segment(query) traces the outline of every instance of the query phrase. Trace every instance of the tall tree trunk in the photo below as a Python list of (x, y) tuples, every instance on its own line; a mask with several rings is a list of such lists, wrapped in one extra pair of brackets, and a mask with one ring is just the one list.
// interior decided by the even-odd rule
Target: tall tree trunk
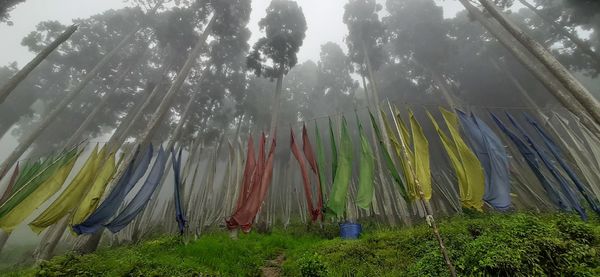
[(494, 3), (489, 0), (478, 0), (492, 16), (510, 33), (532, 54), (562, 83), (581, 104), (596, 122), (600, 124), (600, 105), (595, 97), (555, 58), (541, 45), (525, 33), (498, 10)]
[(18, 146), (14, 149), (7, 159), (0, 166), (0, 172), (12, 167), (14, 164), (30, 146), (41, 134), (58, 116), (84, 89), (110, 61), (130, 40), (134, 38), (135, 34), (141, 29), (141, 25), (139, 25), (122, 39), (117, 46), (106, 55), (86, 74), (81, 82), (71, 91), (65, 96), (66, 97), (46, 115), (42, 117), (43, 119), (36, 128), (22, 139)]
[(0, 88), (0, 104), (2, 104), (6, 98), (19, 84), (22, 81), (51, 53), (59, 46), (68, 39), (77, 29), (79, 25), (73, 25), (68, 28), (58, 37), (49, 45), (45, 48), (31, 61), (20, 70), (5, 84)]
[(490, 21), (481, 11), (475, 7), (467, 0), (459, 0), (476, 20), (481, 23), (484, 28), (490, 33), (524, 66), (545, 86), (547, 90), (553, 94), (569, 111), (578, 116), (582, 123), (592, 131), (596, 136), (600, 137), (600, 131), (596, 123), (584, 109), (578, 101), (558, 83), (554, 77), (546, 71), (547, 70), (533, 58), (528, 55), (524, 50), (518, 47), (519, 43), (496, 22)]
[(118, 78), (114, 83), (113, 89), (100, 98), (101, 100), (88, 115), (75, 132), (71, 136), (69, 140), (65, 143), (64, 147), (69, 147), (77, 143), (89, 126), (101, 111), (103, 111), (107, 104), (110, 98), (121, 86), (125, 79), (131, 72), (135, 64), (132, 64), (128, 66), (127, 65), (126, 69), (119, 73)]
[(576, 33), (568, 30), (564, 27), (554, 21), (543, 14), (535, 7), (529, 3), (525, 0), (517, 0), (522, 4), (533, 11), (536, 14), (545, 22), (553, 27), (557, 31), (567, 38), (577, 46), (579, 50), (580, 50), (586, 54), (590, 57), (600, 66), (600, 55), (591, 48), (589, 44), (578, 37)]
[[(118, 149), (127, 137), (133, 127), (141, 118), (146, 110), (150, 105), (156, 99), (163, 88), (163, 83), (166, 79), (167, 74), (172, 65), (168, 62), (163, 65), (161, 78), (159, 81), (148, 95), (144, 98), (142, 103), (137, 103), (127, 115), (124, 119), (119, 125), (107, 143), (112, 151)], [(160, 99), (164, 99), (164, 96)]]
[(283, 71), (283, 65), (281, 65), (280, 68), (280, 75), (277, 79), (274, 98), (273, 97), (272, 110), (270, 128), (270, 136), (274, 138), (276, 130), (277, 126), (277, 123), (279, 115), (279, 111), (281, 103), (282, 85), (284, 76)]
[[(151, 222), (152, 218), (152, 214), (154, 209), (158, 203), (158, 195), (162, 189), (163, 185), (167, 178), (169, 172), (171, 168), (170, 166), (166, 166), (158, 186), (155, 191), (155, 194), (148, 206), (149, 208), (145, 209), (140, 218), (139, 216), (134, 224), (133, 231), (134, 234), (140, 234), (140, 226), (142, 222)], [(191, 107), (195, 103), (197, 96), (202, 92), (194, 92), (191, 96), (186, 105), (178, 123), (167, 145), (167, 152), (174, 147), (176, 142), (180, 140), (185, 123), (190, 115), (192, 110)], [(132, 238), (133, 242), (137, 242), (137, 240), (141, 238), (141, 235)], [(172, 158), (170, 154), (167, 159), (166, 164), (169, 165)]]
[[(142, 134), (137, 142), (141, 149), (145, 149), (150, 143), (153, 136), (169, 108), (174, 97), (181, 87), (188, 76), (192, 68), (196, 64), (197, 59), (205, 48), (206, 44), (205, 42), (208, 36), (212, 31), (212, 27), (217, 17), (213, 15), (210, 21), (194, 47), (190, 52), (183, 66), (178, 73), (175, 80), (165, 95), (162, 101), (156, 110)], [(100, 240), (103, 229), (101, 229), (98, 233), (93, 235), (88, 242), (86, 242), (83, 248), (79, 249), (80, 252), (87, 253), (96, 249)], [(126, 156), (119, 168), (112, 181), (120, 179), (124, 173), (127, 166), (135, 158), (135, 152), (131, 150)]]

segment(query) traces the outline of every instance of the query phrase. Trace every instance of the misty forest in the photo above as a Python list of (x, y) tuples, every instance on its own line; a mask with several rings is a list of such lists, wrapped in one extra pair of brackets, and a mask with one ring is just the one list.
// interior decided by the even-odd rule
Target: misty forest
[[(128, 0), (120, 0), (118, 8), (106, 3), (91, 16), (77, 16), (80, 7), (64, 5), (66, 0), (4, 0), (0, 2), (0, 34), (17, 32), (25, 13), (36, 19), (46, 5), (61, 5), (75, 17), (41, 20), (17, 37), (25, 59), (3, 38), (0, 71), (0, 276), (600, 276), (600, 16), (600, 2), (591, 0)], [(330, 24), (341, 28), (329, 35)]]

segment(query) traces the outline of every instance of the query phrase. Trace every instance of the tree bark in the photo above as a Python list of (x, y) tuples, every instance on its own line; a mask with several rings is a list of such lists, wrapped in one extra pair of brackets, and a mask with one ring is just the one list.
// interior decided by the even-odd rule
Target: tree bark
[(270, 128), (270, 132), (271, 137), (274, 137), (276, 131), (278, 118), (279, 116), (279, 111), (281, 103), (282, 85), (284, 76), (283, 73), (283, 66), (280, 66), (281, 75), (277, 78), (277, 80), (274, 98), (273, 97), (272, 110)]
[(558, 83), (552, 75), (545, 71), (546, 69), (533, 58), (528, 55), (524, 50), (518, 47), (519, 43), (496, 22), (489, 20), (480, 10), (475, 7), (467, 0), (459, 0), (476, 20), (481, 23), (484, 28), (490, 33), (524, 66), (544, 85), (546, 89), (554, 95), (569, 111), (578, 116), (582, 123), (592, 131), (596, 136), (600, 137), (600, 131), (596, 123), (584, 109), (578, 101)]
[(498, 10), (494, 3), (489, 0), (478, 0), (492, 16), (510, 33), (532, 54), (562, 83), (581, 104), (597, 123), (600, 123), (600, 105), (595, 97), (555, 58), (541, 45), (525, 33)]
[[(192, 68), (196, 63), (198, 57), (205, 48), (206, 44), (205, 42), (212, 29), (216, 16), (213, 15), (210, 21), (194, 47), (190, 52), (183, 66), (178, 73), (175, 80), (165, 95), (162, 101), (156, 110), (142, 134), (138, 140), (137, 144), (140, 146), (140, 149), (145, 149), (149, 145), (154, 134), (159, 124), (167, 113), (173, 99), (187, 78)], [(135, 152), (131, 150), (126, 156), (119, 168), (113, 179), (113, 183), (121, 178), (124, 173), (127, 166), (135, 158)], [(93, 235), (88, 242), (86, 242), (83, 248), (79, 249), (80, 252), (87, 253), (96, 249), (100, 240), (97, 236), (101, 237), (103, 229), (101, 229), (98, 233)]]
[(0, 103), (1, 105), (9, 94), (18, 86), (20, 82), (24, 80), (29, 74), (59, 46), (68, 39), (69, 39), (74, 32), (78, 29), (78, 25), (73, 25), (68, 28), (58, 37), (49, 45), (45, 48), (31, 61), (20, 70), (4, 85), (0, 89)]
[(572, 42), (583, 52), (593, 59), (600, 66), (600, 55), (591, 48), (589, 44), (578, 37), (577, 34), (568, 30), (567, 29), (541, 13), (538, 9), (529, 3), (525, 0), (517, 0), (522, 4), (533, 11), (537, 15), (545, 22), (553, 27), (557, 31), (567, 38)]

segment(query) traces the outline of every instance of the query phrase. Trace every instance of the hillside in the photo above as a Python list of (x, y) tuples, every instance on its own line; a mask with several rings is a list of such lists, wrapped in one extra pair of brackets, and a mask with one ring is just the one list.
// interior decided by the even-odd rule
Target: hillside
[[(412, 228), (396, 229), (366, 224), (364, 234), (359, 240), (347, 241), (336, 238), (336, 229), (333, 225), (308, 231), (303, 225), (283, 230), (275, 230), (269, 234), (252, 233), (240, 236), (239, 240), (231, 240), (225, 231), (217, 231), (206, 234), (197, 240), (185, 245), (176, 237), (162, 237), (139, 244), (113, 249), (103, 249), (93, 254), (84, 256), (69, 254), (55, 258), (38, 266), (10, 272), (3, 272), (3, 276), (193, 276), (203, 275), (236, 276), (258, 276), (262, 274), (270, 276), (339, 276), (351, 274), (355, 276), (400, 276), (447, 275), (437, 244), (427, 226), (422, 224)], [(576, 217), (562, 214), (546, 215), (515, 214), (511, 215), (470, 215), (451, 218), (441, 221), (441, 231), (459, 275), (525, 275), (600, 276), (600, 225), (596, 218), (585, 224)]]

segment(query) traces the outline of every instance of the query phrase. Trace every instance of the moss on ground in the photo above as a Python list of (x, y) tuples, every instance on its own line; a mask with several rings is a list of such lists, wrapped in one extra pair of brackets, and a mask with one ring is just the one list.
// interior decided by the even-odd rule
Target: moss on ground
[[(225, 232), (216, 232), (204, 235), (201, 239), (184, 246), (177, 237), (164, 237), (139, 244), (111, 249), (103, 249), (89, 255), (69, 254), (57, 257), (38, 266), (1, 274), (8, 276), (215, 276), (259, 276), (261, 268), (269, 261), (283, 254), (285, 258), (281, 272), (286, 276), (443, 276), (448, 275), (437, 245), (429, 228), (425, 225), (408, 228), (381, 228), (367, 223), (364, 234), (359, 240), (349, 241), (334, 238), (337, 231), (333, 224), (322, 230), (307, 231), (305, 227), (299, 226), (285, 230), (275, 230), (269, 235), (255, 234), (241, 235), (239, 240), (231, 240)], [(536, 215), (519, 213), (507, 215), (497, 214), (458, 216), (440, 222), (441, 232), (460, 275), (527, 276), (600, 276), (600, 225), (596, 219), (586, 223), (574, 216), (562, 214), (550, 215)]]

